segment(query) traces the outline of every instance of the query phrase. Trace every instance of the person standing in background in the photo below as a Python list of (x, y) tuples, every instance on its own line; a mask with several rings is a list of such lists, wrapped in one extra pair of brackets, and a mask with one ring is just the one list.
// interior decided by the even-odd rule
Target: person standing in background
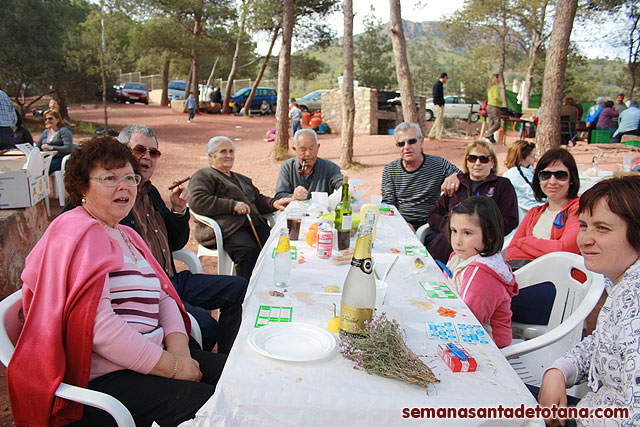
[(500, 87), (501, 79), (498, 73), (492, 75), (487, 92), (487, 113), (489, 121), (484, 137), (487, 141), (493, 144), (497, 143), (493, 135), (500, 127), (500, 109), (502, 106), (503, 102), (500, 91)]
[(17, 121), (17, 115), (13, 105), (8, 95), (0, 89), (0, 150), (9, 149), (13, 148), (15, 146), (14, 141), (14, 134), (13, 130)]
[(298, 130), (301, 129), (302, 112), (298, 106), (295, 98), (291, 98), (290, 102), (291, 104), (289, 111), (289, 115), (288, 116), (291, 121), (292, 137), (293, 138)]
[(604, 103), (606, 102), (606, 98), (602, 97), (598, 97), (595, 104), (588, 109), (587, 115), (585, 119), (586, 126), (588, 130), (588, 142), (591, 143), (591, 132), (595, 129), (598, 122), (599, 117), (601, 113), (604, 108)]
[(444, 127), (443, 115), (444, 111), (444, 105), (445, 103), (443, 93), (443, 85), (447, 82), (448, 78), (447, 73), (441, 73), (440, 77), (433, 86), (433, 100), (435, 112), (435, 120), (428, 135), (429, 139), (441, 140), (442, 134)]
[(189, 123), (193, 120), (196, 113), (196, 108), (197, 106), (195, 98), (192, 92), (190, 92), (188, 97), (185, 103), (185, 108), (187, 108), (188, 112), (188, 118), (187, 123)]
[(622, 113), (627, 107), (624, 101), (624, 93), (620, 93), (616, 96), (616, 100), (614, 104), (614, 108), (619, 112), (617, 113)]

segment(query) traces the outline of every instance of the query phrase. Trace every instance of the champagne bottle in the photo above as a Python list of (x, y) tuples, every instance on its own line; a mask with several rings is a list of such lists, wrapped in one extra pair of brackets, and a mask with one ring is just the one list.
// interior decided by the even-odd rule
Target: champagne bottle
[(274, 285), (278, 287), (286, 287), (289, 285), (291, 268), (291, 258), (289, 234), (289, 230), (285, 227), (280, 230), (279, 240), (275, 251), (274, 262)]
[(351, 265), (344, 282), (341, 304), (340, 321), (340, 333), (358, 336), (364, 328), (364, 321), (371, 321), (375, 307), (376, 287), (373, 272), (371, 255), (372, 241), (372, 230), (370, 226), (361, 225), (359, 230)]
[(352, 208), (349, 199), (349, 193), (348, 176), (343, 176), (342, 197), (335, 210), (335, 227), (337, 231), (338, 245), (338, 250), (344, 250), (349, 248), (350, 240), (350, 235), (352, 223)]

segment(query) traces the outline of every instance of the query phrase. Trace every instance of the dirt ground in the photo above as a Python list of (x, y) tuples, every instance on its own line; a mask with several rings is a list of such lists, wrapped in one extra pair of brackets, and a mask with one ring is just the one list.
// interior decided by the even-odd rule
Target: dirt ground
[[(119, 130), (128, 124), (144, 124), (154, 129), (158, 136), (160, 150), (162, 154), (152, 182), (157, 186), (164, 198), (168, 200), (168, 187), (174, 180), (191, 176), (196, 170), (208, 166), (205, 150), (207, 141), (212, 137), (221, 135), (231, 137), (236, 143), (236, 156), (234, 170), (251, 178), (256, 186), (266, 195), (273, 195), (280, 163), (268, 159), (273, 144), (262, 142), (266, 131), (275, 126), (275, 116), (254, 116), (249, 118), (214, 114), (200, 114), (190, 123), (186, 122), (187, 116), (159, 106), (110, 104), (108, 108), (109, 127)], [(362, 179), (371, 184), (371, 190), (363, 196), (367, 201), (370, 194), (380, 194), (381, 177), (384, 166), (399, 156), (392, 135), (373, 135), (368, 136), (356, 136), (354, 142), (354, 158), (358, 165), (347, 172), (351, 178)], [(569, 149), (574, 155), (581, 170), (589, 168), (594, 155), (598, 155), (600, 170), (621, 171), (623, 155), (631, 154), (634, 162), (640, 159), (640, 150), (618, 144), (589, 145), (580, 141), (577, 146)], [(456, 129), (446, 131), (443, 142), (426, 141), (423, 148), (426, 153), (444, 157), (461, 167), (465, 145), (479, 134), (480, 125), (457, 122)], [(69, 108), (70, 119), (103, 123), (103, 109), (97, 105), (79, 105)], [(340, 135), (319, 135), (321, 145), (319, 155), (338, 163), (340, 156)], [(0, 426), (13, 425), (4, 378), (0, 378)], [(506, 169), (503, 164), (506, 154), (507, 146), (495, 146), (500, 164), (500, 174)], [(207, 256), (203, 266), (205, 274), (217, 272), (215, 261)], [(197, 252), (197, 245), (192, 235), (185, 249)], [(514, 131), (507, 131), (507, 144), (517, 139)], [(0, 367), (0, 377), (4, 377), (4, 368)], [(34, 139), (40, 136), (34, 132)]]

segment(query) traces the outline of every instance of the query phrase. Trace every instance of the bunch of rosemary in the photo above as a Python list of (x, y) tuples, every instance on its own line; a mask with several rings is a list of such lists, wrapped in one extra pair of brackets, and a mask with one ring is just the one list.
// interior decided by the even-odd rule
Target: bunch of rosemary
[(423, 363), (407, 346), (399, 326), (395, 320), (390, 320), (383, 314), (369, 322), (365, 322), (365, 328), (358, 337), (353, 337), (341, 335), (340, 350), (344, 357), (357, 363), (355, 368), (364, 370), (370, 374), (375, 374), (389, 378), (396, 378), (409, 383), (417, 384), (426, 389), (430, 383), (438, 383), (439, 381), (428, 366)]

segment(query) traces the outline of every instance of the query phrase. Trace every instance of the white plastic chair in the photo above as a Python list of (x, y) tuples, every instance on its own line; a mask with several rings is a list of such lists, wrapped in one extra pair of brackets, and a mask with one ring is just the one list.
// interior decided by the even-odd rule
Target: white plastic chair
[(203, 271), (201, 262), (195, 254), (189, 250), (184, 249), (180, 249), (172, 252), (173, 258), (186, 264), (190, 272), (194, 274), (201, 274)]
[(65, 197), (64, 178), (66, 163), (71, 155), (65, 155), (62, 160), (61, 169), (52, 173), (51, 176), (53, 180), (54, 184), (53, 188), (55, 197), (57, 197), (59, 201), (60, 206), (65, 206)]
[[(119, 427), (135, 427), (135, 423), (128, 409), (117, 399), (105, 393), (67, 384), (62, 382), (55, 393), (57, 397), (101, 409), (110, 414), (115, 420)], [(0, 362), (7, 368), (14, 351), (22, 326), (19, 316), (22, 306), (22, 290), (20, 289), (0, 302)], [(192, 326), (190, 335), (202, 346), (202, 335), (196, 320), (189, 314)]]
[(424, 238), (432, 231), (429, 224), (427, 223), (418, 228), (415, 232), (416, 236), (421, 243), (424, 244)]
[[(556, 295), (549, 322), (539, 335), (526, 341), (513, 344), (501, 350), (521, 379), (527, 384), (539, 386), (544, 372), (556, 359), (562, 356), (582, 339), (584, 322), (598, 302), (604, 289), (604, 279), (602, 275), (589, 272), (584, 265), (582, 257), (572, 253), (562, 252), (554, 252), (538, 258), (514, 273), (520, 289), (546, 281), (552, 281), (556, 287)], [(573, 268), (583, 271), (587, 277), (585, 282), (581, 283), (570, 276)], [(529, 326), (512, 322), (512, 328), (516, 331), (525, 329)]]
[(211, 249), (207, 248), (202, 245), (198, 245), (197, 257), (200, 258), (204, 256), (212, 256), (218, 258), (218, 275), (233, 275), (234, 264), (233, 261), (229, 255), (224, 249), (223, 235), (220, 227), (216, 221), (209, 217), (195, 213), (192, 209), (189, 210), (195, 220), (213, 229), (216, 240), (216, 249)]

